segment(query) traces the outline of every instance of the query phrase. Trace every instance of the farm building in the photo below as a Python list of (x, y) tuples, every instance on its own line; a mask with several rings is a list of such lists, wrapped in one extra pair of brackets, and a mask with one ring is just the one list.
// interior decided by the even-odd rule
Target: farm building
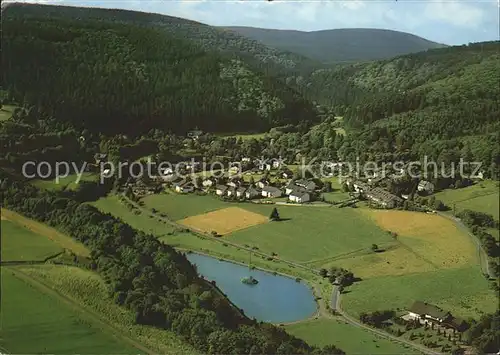
[(216, 188), (216, 195), (221, 196), (225, 194), (228, 188), (227, 186), (223, 185), (217, 185)]
[(421, 180), (419, 183), (417, 188), (419, 192), (423, 192), (429, 194), (433, 193), (434, 191), (434, 184), (433, 184), (430, 182), (425, 180)]
[(444, 327), (453, 329), (457, 331), (462, 332), (468, 329), (469, 325), (466, 321), (458, 317), (454, 317), (450, 312), (445, 311), (438, 307), (428, 303), (420, 301), (415, 301), (404, 318), (418, 320), (422, 323), (434, 323), (440, 325)]
[(304, 191), (303, 192), (297, 191), (292, 191), (294, 192), (290, 193), (289, 198), (290, 201), (298, 203), (302, 203), (310, 201), (310, 194)]
[(379, 188), (374, 188), (365, 193), (367, 198), (383, 207), (388, 208), (393, 208), (403, 203), (403, 199), (400, 198), (383, 189)]
[(451, 318), (451, 313), (447, 312), (436, 306), (420, 301), (415, 301), (410, 308), (408, 313), (408, 317), (412, 319), (427, 321), (436, 323), (440, 324), (447, 321)]
[(245, 197), (248, 199), (251, 199), (260, 195), (260, 192), (256, 189), (252, 187), (251, 187), (247, 189), (245, 193)]
[(262, 190), (262, 196), (265, 197), (275, 198), (276, 197), (281, 197), (282, 193), (283, 192), (279, 189), (275, 187), (271, 186), (265, 186)]

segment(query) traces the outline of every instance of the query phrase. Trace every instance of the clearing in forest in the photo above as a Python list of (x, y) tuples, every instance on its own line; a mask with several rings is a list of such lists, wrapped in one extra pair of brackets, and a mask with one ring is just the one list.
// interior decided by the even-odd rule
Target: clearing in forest
[(34, 233), (49, 239), (57, 244), (62, 248), (67, 249), (80, 256), (87, 257), (90, 255), (89, 250), (84, 245), (61, 233), (55, 229), (46, 225), (25, 217), (15, 212), (2, 208), (1, 210), (2, 218), (12, 222)]
[(224, 235), (239, 230), (267, 222), (268, 218), (260, 214), (248, 211), (238, 207), (230, 207), (211, 212), (189, 217), (177, 222), (199, 231), (210, 232), (214, 231), (221, 235)]

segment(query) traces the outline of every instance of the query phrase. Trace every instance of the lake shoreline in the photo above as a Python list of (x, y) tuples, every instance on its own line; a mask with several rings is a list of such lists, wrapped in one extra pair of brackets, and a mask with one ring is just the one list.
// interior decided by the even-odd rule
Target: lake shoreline
[[(270, 276), (278, 276), (283, 277), (298, 283), (302, 283), (308, 289), (312, 296), (315, 307), (314, 312), (309, 316), (300, 320), (280, 322), (265, 322), (279, 326), (283, 326), (317, 319), (320, 315), (320, 306), (318, 300), (318, 295), (316, 294), (316, 290), (311, 281), (300, 278), (300, 281), (297, 281), (297, 277), (281, 272), (271, 270), (260, 267), (254, 266), (254, 269), (267, 274)], [(190, 249), (182, 248), (176, 248), (177, 250), (186, 254), (195, 254), (209, 258), (210, 258), (216, 261), (220, 261), (244, 267), (247, 267), (248, 265), (240, 261), (233, 260), (204, 252), (195, 251)], [(232, 304), (233, 302), (227, 294), (221, 289), (217, 287)], [(245, 316), (249, 317), (245, 312)]]

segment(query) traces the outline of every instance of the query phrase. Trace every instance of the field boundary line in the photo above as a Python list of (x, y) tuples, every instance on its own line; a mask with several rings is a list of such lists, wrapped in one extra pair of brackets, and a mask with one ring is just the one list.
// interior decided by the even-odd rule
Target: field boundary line
[(173, 221), (168, 218), (164, 217), (150, 211), (129, 198), (123, 193), (122, 195), (127, 201), (140, 210), (145, 213), (159, 219), (164, 221), (179, 229), (187, 229), (193, 234), (199, 237), (214, 241), (223, 244), (227, 244), (240, 249), (248, 251), (254, 254), (278, 260), (286, 264), (309, 271), (314, 273), (319, 274), (319, 270), (297, 263), (280, 258), (276, 258), (270, 254), (265, 253), (230, 241), (227, 239), (213, 236), (208, 233), (198, 231), (190, 227), (177, 223)]
[(83, 305), (70, 297), (59, 292), (55, 288), (40, 280), (16, 268), (8, 268), (8, 270), (12, 272), (14, 276), (39, 289), (39, 291), (62, 301), (74, 311), (82, 315), (86, 318), (90, 320), (103, 330), (109, 332), (114, 337), (122, 340), (139, 350), (149, 354), (155, 354), (155, 352), (133, 339), (124, 335), (122, 330), (117, 328), (111, 323), (105, 320), (98, 314), (90, 308)]
[(369, 326), (358, 321), (341, 308), (341, 296), (337, 286), (334, 285), (331, 297), (330, 305), (332, 309), (339, 313), (344, 320), (350, 324), (357, 327), (362, 328), (383, 337), (400, 343), (411, 347), (425, 354), (432, 355), (442, 355), (442, 353), (435, 351), (424, 346), (410, 341), (405, 339), (402, 339), (393, 335), (378, 329)]
[(458, 229), (466, 233), (472, 240), (476, 247), (478, 255), (479, 266), (481, 267), (482, 272), (490, 278), (497, 279), (493, 272), (490, 268), (488, 255), (485, 250), (481, 242), (478, 237), (473, 234), (470, 230), (461, 220), (456, 217), (448, 215), (444, 213), (438, 211), (437, 214), (453, 222)]
[[(18, 225), (32, 232), (48, 239), (52, 241), (62, 248), (72, 251), (74, 253), (83, 257), (89, 257), (90, 253), (89, 249), (84, 244), (79, 242), (70, 236), (62, 232), (51, 226), (37, 221), (25, 216), (22, 214), (2, 207), (1, 210), (2, 218), (4, 217), (6, 220)], [(50, 232), (55, 233), (52, 236)], [(64, 241), (67, 240), (67, 243)]]

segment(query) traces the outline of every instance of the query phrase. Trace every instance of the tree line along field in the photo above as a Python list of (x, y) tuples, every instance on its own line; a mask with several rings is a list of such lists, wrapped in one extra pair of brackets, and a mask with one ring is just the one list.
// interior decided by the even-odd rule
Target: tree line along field
[[(405, 211), (391, 211), (327, 207), (323, 208), (266, 205), (247, 203), (228, 203), (209, 196), (173, 194), (152, 195), (144, 199), (144, 211), (156, 210), (176, 218), (189, 216), (198, 218), (236, 207), (268, 217), (273, 207), (277, 207), (283, 221), (263, 223), (227, 234), (219, 238), (242, 246), (255, 247), (261, 252), (278, 254), (275, 261), (254, 259), (256, 266), (298, 275), (299, 271), (281, 263), (279, 259), (294, 261), (313, 268), (345, 267), (363, 280), (354, 284), (342, 298), (342, 308), (355, 317), (360, 313), (388, 309), (406, 310), (415, 300), (422, 300), (439, 306), (465, 318), (495, 310), (496, 300), (480, 270), (475, 247), (470, 238), (446, 218), (435, 215)], [(138, 216), (127, 210), (122, 210), (121, 217), (132, 224), (141, 224), (143, 229), (158, 230), (161, 241), (183, 249), (198, 251), (219, 257), (242, 262), (248, 262), (248, 252), (214, 241), (200, 238), (190, 233), (162, 233), (163, 223), (142, 213)], [(101, 207), (107, 204), (106, 212), (115, 213), (122, 208), (116, 197), (109, 196), (94, 204)], [(328, 341), (311, 332), (305, 331), (299, 324), (290, 328), (303, 335), (306, 340), (316, 342)], [(328, 325), (321, 323), (312, 326), (336, 330), (337, 325)], [(377, 244), (381, 251), (375, 253), (370, 248), (372, 244)]]
[[(65, 189), (68, 190), (75, 190), (78, 186), (77, 180), (78, 176), (75, 174), (71, 174), (65, 177), (61, 177), (57, 182), (54, 178), (49, 179), (36, 179), (31, 181), (32, 184), (37, 187), (42, 189), (58, 191)], [(86, 181), (92, 182), (94, 181), (98, 181), (99, 177), (98, 174), (93, 173), (89, 172), (84, 172), (81, 177), (79, 182)]]
[(349, 354), (366, 354), (364, 353), (385, 355), (394, 354), (420, 354), (413, 349), (377, 336), (369, 332), (352, 326), (339, 319), (317, 319), (289, 325), (285, 327), (287, 331), (296, 336), (307, 340), (313, 344), (323, 346), (331, 344), (334, 338), (335, 345), (343, 349)]
[(63, 251), (63, 249), (56, 243), (51, 240), (18, 225), (6, 219), (2, 218), (1, 227), (1, 246), (2, 256), (1, 260), (4, 262), (21, 261), (42, 261)]
[(135, 324), (135, 314), (115, 304), (109, 297), (104, 283), (96, 273), (74, 266), (47, 264), (28, 265), (22, 262), (41, 261), (68, 248), (72, 252), (87, 256), (89, 251), (82, 245), (52, 228), (6, 209), (2, 209), (2, 261), (17, 261), (16, 265), (3, 265), (1, 270), (2, 286), (1, 311), (2, 336), (0, 340), (0, 350), (11, 353), (35, 353), (39, 352), (59, 354), (73, 353), (76, 348), (82, 354), (110, 353), (117, 354), (126, 354), (186, 352), (195, 353), (170, 332)]
[(138, 349), (122, 342), (111, 334), (104, 332), (82, 313), (75, 311), (58, 297), (48, 294), (46, 289), (42, 290), (16, 276), (16, 273), (6, 268), (2, 268), (1, 273), (2, 280), (1, 317), (2, 328), (1, 347), (10, 353), (53, 353), (58, 354), (73, 353), (75, 349), (84, 354), (107, 353), (123, 354), (130, 353), (139, 353)]
[(499, 220), (499, 202), (500, 198), (498, 182), (496, 182), (489, 180), (485, 180), (470, 186), (458, 189), (448, 189), (435, 194), (436, 199), (443, 201), (443, 203), (452, 209), (454, 204), (457, 213), (466, 209), (486, 213), (492, 215), (495, 219)]
[[(471, 314), (467, 309), (474, 309), (476, 302), (478, 310), (487, 310), (493, 300), (489, 295), (490, 291), (479, 270), (471, 266), (478, 263), (477, 252), (473, 243), (468, 236), (450, 221), (440, 216), (406, 211), (387, 211), (364, 209), (313, 208), (305, 207), (277, 206), (283, 221), (264, 223), (227, 234), (223, 238), (238, 244), (258, 247), (260, 251), (277, 254), (279, 258), (296, 262), (315, 268), (343, 267), (350, 270), (364, 281), (381, 278), (395, 278), (418, 274), (422, 277), (446, 277), (454, 273), (446, 273), (447, 269), (454, 269), (476, 280), (476, 291), (481, 295), (477, 299), (464, 295), (464, 300), (455, 307), (461, 314)], [(235, 204), (226, 203), (210, 196), (182, 195), (172, 194), (151, 196), (145, 199), (147, 209), (153, 205), (160, 211), (177, 215), (203, 216), (205, 211), (221, 210)], [(268, 216), (274, 206), (247, 203), (237, 205), (241, 208)], [(406, 293), (400, 303), (409, 306), (416, 298), (416, 294)], [(354, 289), (349, 297), (370, 298)], [(427, 301), (439, 303), (441, 299), (431, 294)], [(377, 244), (380, 252), (374, 252), (369, 248), (373, 244)], [(447, 281), (453, 285), (458, 283), (457, 279), (453, 278)], [(418, 288), (418, 284), (410, 284), (407, 289)], [(189, 249), (189, 241), (182, 246)], [(175, 206), (179, 206), (180, 212), (175, 210)], [(167, 243), (169, 238), (165, 237)]]

